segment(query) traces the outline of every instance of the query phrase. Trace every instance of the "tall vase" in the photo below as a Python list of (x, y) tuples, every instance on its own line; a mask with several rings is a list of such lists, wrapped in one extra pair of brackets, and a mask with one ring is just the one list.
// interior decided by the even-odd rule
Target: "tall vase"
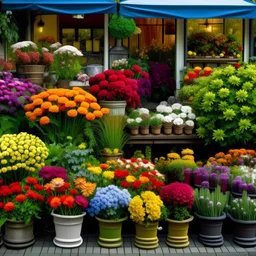
[(31, 81), (31, 83), (43, 86), (44, 73), (45, 67), (44, 65), (22, 65), (21, 68), (23, 75)]
[(199, 242), (206, 246), (211, 247), (220, 247), (224, 242), (222, 231), (223, 222), (226, 217), (226, 215), (224, 212), (221, 216), (217, 217), (209, 217), (198, 215), (195, 211), (194, 215), (198, 218), (199, 222), (200, 229), (199, 234), (199, 239), (198, 237)]
[(117, 220), (108, 220), (97, 217), (94, 217), (98, 220), (99, 224), (99, 232), (100, 232), (98, 240), (98, 244), (103, 247), (110, 248), (116, 248), (121, 246), (123, 242), (122, 239), (122, 225), (125, 220), (129, 217), (125, 217)]
[(35, 240), (34, 236), (33, 221), (27, 224), (26, 225), (24, 221), (17, 221), (7, 220), (5, 223), (5, 232), (3, 240), (3, 242), (6, 247), (16, 249), (20, 249), (28, 247), (34, 244)]
[(83, 240), (81, 236), (82, 225), (84, 217), (86, 214), (85, 212), (80, 215), (73, 215), (69, 216), (56, 214), (52, 212), (51, 215), (53, 216), (53, 220), (55, 227), (55, 231), (56, 235), (53, 240), (53, 243), (57, 246), (63, 248), (73, 248), (78, 247), (82, 244)]
[(168, 233), (166, 241), (166, 244), (171, 247), (178, 248), (184, 248), (188, 246), (189, 246), (189, 239), (188, 234), (189, 224), (194, 218), (192, 215), (190, 218), (182, 221), (173, 220), (171, 219), (167, 219), (168, 225)]
[(136, 223), (135, 225), (136, 233), (134, 245), (139, 248), (144, 249), (153, 249), (157, 248), (159, 244), (159, 240), (157, 236), (158, 226), (159, 222), (156, 222), (152, 223), (141, 223), (143, 224)]
[(112, 116), (116, 116), (120, 115), (123, 116), (125, 115), (126, 105), (127, 107), (127, 102), (125, 101), (99, 101), (99, 105), (103, 108), (109, 108), (109, 115)]

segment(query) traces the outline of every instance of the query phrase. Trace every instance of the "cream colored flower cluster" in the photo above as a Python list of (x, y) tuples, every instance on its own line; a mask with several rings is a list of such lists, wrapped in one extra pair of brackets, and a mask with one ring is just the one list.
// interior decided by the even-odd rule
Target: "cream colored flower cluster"
[(36, 136), (24, 132), (17, 134), (7, 134), (3, 135), (0, 139), (0, 174), (9, 171), (14, 171), (22, 169), (33, 172), (37, 169), (39, 169), (45, 165), (44, 161), (48, 156), (48, 150), (44, 143), (41, 139)]

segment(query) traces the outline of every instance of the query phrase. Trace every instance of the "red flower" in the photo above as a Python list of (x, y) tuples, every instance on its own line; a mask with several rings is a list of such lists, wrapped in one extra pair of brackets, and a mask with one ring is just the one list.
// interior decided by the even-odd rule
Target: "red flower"
[(9, 185), (11, 186), (9, 186), (13, 193), (21, 193), (22, 192), (22, 188), (20, 184), (20, 182), (14, 182)]
[(149, 73), (144, 71), (141, 71), (141, 76), (144, 78), (149, 78)]
[(56, 188), (56, 192), (65, 192), (69, 187), (70, 189), (70, 184), (66, 182), (65, 182), (63, 186), (58, 188)]
[(114, 172), (114, 176), (119, 179), (124, 178), (128, 176), (130, 174), (128, 170), (117, 170)]
[(116, 93), (113, 91), (109, 92), (108, 92), (106, 96), (106, 99), (112, 101), (110, 100), (114, 100), (116, 97)]
[(134, 75), (135, 75), (133, 71), (129, 70), (124, 70), (124, 75), (127, 77), (134, 77)]
[(41, 202), (45, 201), (44, 200), (44, 196), (40, 195), (41, 194), (37, 194), (37, 200)]
[(43, 52), (43, 64), (47, 66), (49, 66), (53, 64), (54, 60), (53, 54), (52, 54), (48, 52)]
[(144, 176), (150, 179), (151, 176), (149, 172), (144, 172), (140, 175), (143, 176)]
[(89, 92), (93, 94), (96, 93), (98, 93), (100, 90), (100, 86), (98, 84), (90, 86)]
[(108, 91), (104, 89), (104, 90), (99, 91), (98, 96), (99, 99), (105, 98), (108, 94)]
[(75, 199), (73, 196), (68, 196), (66, 197), (65, 198), (62, 202), (63, 204), (64, 205), (70, 209), (74, 207)]
[(26, 183), (29, 184), (37, 184), (38, 182), (36, 178), (31, 177), (27, 177), (26, 179)]
[(129, 188), (130, 186), (130, 184), (125, 180), (123, 181), (122, 181), (120, 185), (124, 188)]
[(95, 78), (100, 81), (105, 80), (106, 77), (104, 73), (100, 73), (98, 74), (97, 75), (96, 73)]
[(135, 72), (137, 73), (141, 72), (141, 67), (138, 65), (134, 65), (130, 68)]
[[(1, 178), (0, 181), (0, 187), (3, 183), (3, 180)], [(1, 64), (0, 63), (0, 65), (1, 65)]]
[(72, 189), (69, 191), (71, 195), (77, 195), (78, 193), (79, 192), (75, 189)]
[(114, 75), (110, 75), (108, 78), (110, 82), (114, 82), (118, 80), (118, 79), (117, 75), (113, 74)]
[(136, 180), (138, 181), (134, 181), (132, 184), (132, 187), (136, 190), (140, 188), (141, 184), (141, 181), (140, 180)]
[(100, 88), (104, 88), (108, 86), (109, 82), (106, 80), (102, 80), (104, 81), (100, 81), (99, 84)]
[(28, 53), (31, 61), (31, 64), (39, 64), (40, 60), (40, 53), (38, 52), (31, 51)]
[(24, 202), (25, 201), (27, 197), (25, 195), (21, 194), (17, 195), (15, 198), (16, 202)]
[(112, 69), (104, 71), (104, 74), (107, 76), (111, 76), (109, 75), (115, 74), (116, 71), (114, 70), (110, 70)]
[(43, 190), (43, 186), (39, 184), (34, 184), (34, 188), (38, 191), (42, 191)]
[(236, 69), (237, 69), (241, 67), (241, 64), (239, 63), (235, 63), (234, 66)]
[(243, 49), (243, 47), (241, 46), (237, 48), (239, 49), (237, 50), (242, 51)]
[(0, 197), (5, 197), (13, 194), (13, 191), (6, 185), (4, 185), (0, 187)]
[(24, 190), (28, 190), (30, 187), (27, 185), (25, 185), (24, 188)]
[(54, 209), (55, 209), (59, 206), (61, 205), (61, 201), (59, 197), (53, 197), (50, 202), (50, 207)]
[(33, 199), (37, 199), (37, 193), (31, 190), (29, 190), (26, 192), (26, 196), (29, 198)]
[(198, 75), (192, 71), (190, 71), (186, 74), (188, 75), (190, 79), (193, 79), (198, 77)]
[(13, 202), (7, 202), (4, 207), (3, 209), (6, 211), (13, 211), (15, 208), (15, 206)]
[(0, 202), (0, 209), (3, 209), (4, 207), (4, 203), (2, 202)]

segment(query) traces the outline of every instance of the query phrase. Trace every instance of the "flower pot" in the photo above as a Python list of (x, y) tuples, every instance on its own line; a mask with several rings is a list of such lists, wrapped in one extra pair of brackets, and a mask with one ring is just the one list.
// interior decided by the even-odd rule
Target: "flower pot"
[(122, 227), (123, 221), (127, 220), (128, 217), (126, 215), (126, 217), (116, 220), (108, 220), (97, 217), (94, 217), (98, 220), (99, 224), (99, 232), (100, 232), (98, 240), (98, 244), (103, 247), (110, 248), (116, 248), (121, 246), (123, 242), (122, 239)]
[(53, 240), (53, 243), (57, 246), (63, 248), (73, 248), (78, 247), (82, 244), (83, 240), (80, 234), (81, 234), (82, 225), (85, 214), (86, 215), (85, 211), (83, 214), (79, 215), (73, 215), (69, 216), (56, 214), (52, 212), (51, 215), (53, 216), (53, 220), (55, 227), (55, 231), (56, 235)]
[(184, 133), (188, 135), (191, 135), (193, 132), (194, 127), (192, 126), (193, 127), (189, 126), (185, 126), (184, 129)]
[(164, 123), (163, 126), (163, 133), (167, 135), (172, 134), (172, 123)]
[(189, 224), (194, 218), (192, 215), (190, 218), (182, 221), (173, 220), (171, 219), (167, 219), (168, 225), (168, 233), (166, 241), (166, 244), (171, 247), (178, 248), (184, 248), (188, 246), (189, 246), (189, 239), (188, 234)]
[(232, 222), (234, 226), (233, 239), (234, 242), (238, 245), (242, 247), (252, 247), (256, 246), (256, 221), (236, 220), (238, 219), (233, 218), (229, 213), (228, 216)]
[(138, 135), (139, 133), (139, 128), (130, 128), (130, 131), (132, 135)]
[(103, 108), (109, 108), (109, 115), (115, 116), (120, 115), (125, 115), (125, 111), (127, 103), (125, 102), (127, 101), (99, 101), (99, 105)]
[(56, 88), (61, 88), (70, 89), (69, 85), (70, 81), (71, 80), (58, 80), (56, 86), (58, 87)]
[(23, 65), (19, 68), (21, 68), (23, 75), (31, 81), (31, 83), (39, 85), (43, 85), (44, 74), (45, 66), (43, 65)]
[(182, 125), (173, 125), (173, 133), (177, 135), (180, 135), (184, 132), (183, 131), (184, 126)]
[(159, 244), (158, 243), (159, 240), (157, 236), (158, 227), (158, 223), (160, 222), (155, 222), (153, 223), (146, 223), (138, 224), (140, 223), (135, 223), (135, 229), (136, 233), (134, 245), (139, 248), (144, 249), (153, 249), (157, 248)]
[(5, 232), (3, 240), (3, 242), (6, 247), (16, 249), (20, 249), (28, 247), (34, 244), (35, 240), (34, 236), (33, 221), (27, 224), (26, 225), (24, 221), (17, 221), (7, 220), (5, 223)]
[(101, 153), (102, 158), (106, 160), (106, 161), (111, 160), (118, 160), (121, 156), (122, 158), (123, 152), (120, 152), (116, 154), (109, 154), (102, 152)]
[(139, 128), (140, 132), (140, 134), (144, 135), (148, 135), (149, 133), (149, 126), (144, 126)]
[(221, 216), (217, 217), (210, 217), (202, 216), (198, 214), (195, 211), (195, 215), (199, 220), (199, 239), (198, 237), (199, 242), (206, 246), (211, 247), (217, 247), (221, 246), (224, 242), (223, 236), (222, 235), (222, 231), (223, 221), (226, 217), (226, 215), (224, 212)]
[(152, 134), (157, 135), (161, 134), (161, 129), (162, 125), (160, 126), (151, 126), (151, 132)]

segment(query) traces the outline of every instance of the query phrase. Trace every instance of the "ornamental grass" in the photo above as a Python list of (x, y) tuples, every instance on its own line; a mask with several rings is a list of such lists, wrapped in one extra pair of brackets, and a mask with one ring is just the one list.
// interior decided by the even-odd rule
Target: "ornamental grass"
[(53, 143), (65, 143), (68, 136), (74, 138), (83, 136), (83, 132), (85, 128), (86, 123), (103, 117), (109, 113), (109, 109), (103, 108), (97, 103), (97, 99), (89, 93), (78, 87), (74, 87), (72, 90), (62, 88), (56, 89), (50, 89), (45, 91), (31, 97), (32, 103), (25, 105), (26, 115), (29, 120), (31, 120), (43, 135), (46, 141)]

